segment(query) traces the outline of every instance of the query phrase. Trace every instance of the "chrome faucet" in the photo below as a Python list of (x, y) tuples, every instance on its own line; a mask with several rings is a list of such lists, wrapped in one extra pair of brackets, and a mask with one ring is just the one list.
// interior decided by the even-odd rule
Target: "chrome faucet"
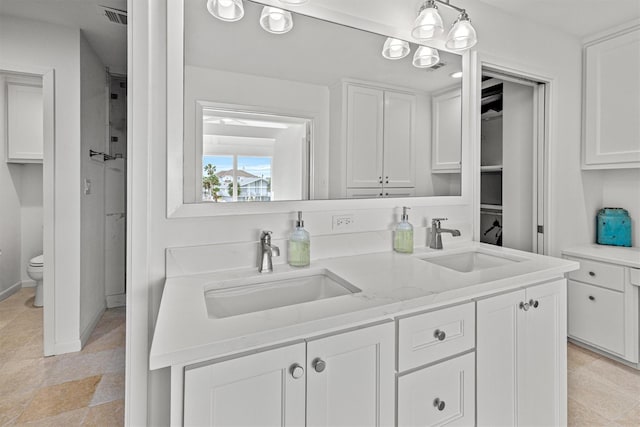
[(453, 236), (460, 236), (461, 234), (459, 230), (455, 229), (445, 229), (441, 228), (441, 221), (447, 220), (447, 218), (432, 218), (431, 229), (430, 248), (435, 249), (443, 249), (441, 233), (449, 233)]
[(262, 231), (260, 238), (260, 256), (258, 270), (260, 273), (265, 272), (273, 272), (272, 256), (280, 256), (280, 251), (278, 247), (271, 244), (271, 231)]

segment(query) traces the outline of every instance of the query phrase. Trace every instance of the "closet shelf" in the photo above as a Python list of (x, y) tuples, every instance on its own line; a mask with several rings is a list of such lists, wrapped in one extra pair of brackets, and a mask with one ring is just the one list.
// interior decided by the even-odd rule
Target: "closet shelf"
[(481, 164), (481, 172), (501, 172), (503, 169), (503, 165), (488, 165), (482, 166)]
[(481, 204), (480, 206), (481, 210), (500, 211), (504, 210), (502, 205), (486, 204)]

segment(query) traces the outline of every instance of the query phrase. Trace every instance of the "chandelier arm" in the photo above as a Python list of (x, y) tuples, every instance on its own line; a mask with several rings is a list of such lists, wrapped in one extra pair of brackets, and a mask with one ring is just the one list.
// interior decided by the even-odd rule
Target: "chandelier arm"
[(436, 2), (449, 7), (459, 12), (464, 13), (466, 12), (466, 10), (462, 8), (460, 8), (451, 4), (450, 4), (449, 0), (433, 0)]

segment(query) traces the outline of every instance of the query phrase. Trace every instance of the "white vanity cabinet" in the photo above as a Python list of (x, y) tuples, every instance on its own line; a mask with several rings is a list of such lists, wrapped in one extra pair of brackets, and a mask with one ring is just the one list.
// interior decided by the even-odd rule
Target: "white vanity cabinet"
[(432, 101), (432, 173), (459, 173), (461, 168), (462, 130), (461, 114), (462, 104), (462, 97), (461, 88), (458, 87), (433, 96)]
[[(5, 78), (6, 138), (6, 156), (7, 162), (16, 163), (42, 163), (43, 159), (43, 95), (41, 83), (21, 80), (15, 81)], [(0, 74), (0, 83), (3, 79)]]
[(640, 116), (640, 34), (640, 25), (619, 32), (587, 43), (584, 48), (584, 57), (583, 156), (583, 169), (636, 168), (640, 167), (640, 126), (638, 120)]
[(395, 395), (394, 386), (394, 329), (392, 321), (356, 330), (312, 339), (287, 346), (220, 361), (186, 367), (184, 375), (184, 425), (227, 426), (231, 425), (254, 426), (274, 425), (287, 426), (332, 426), (345, 425), (388, 426), (393, 424)]
[[(597, 250), (601, 257), (609, 251), (623, 252), (626, 248), (594, 247), (584, 249), (584, 254), (577, 248), (564, 252), (566, 258), (580, 262), (580, 269), (569, 273), (568, 294), (568, 334), (571, 339), (613, 357), (638, 366), (640, 341), (639, 322), (639, 303), (640, 269), (618, 264), (624, 260), (613, 253), (610, 257), (618, 263), (607, 262), (592, 259), (590, 249)], [(636, 253), (636, 260), (640, 263), (640, 253)], [(633, 254), (633, 248), (629, 248), (628, 253)]]
[(546, 426), (565, 425), (567, 421), (566, 406), (567, 393), (566, 362), (566, 283), (564, 279), (477, 301), (477, 341), (476, 345), (477, 365), (477, 426), (509, 425), (513, 426), (532, 425)]

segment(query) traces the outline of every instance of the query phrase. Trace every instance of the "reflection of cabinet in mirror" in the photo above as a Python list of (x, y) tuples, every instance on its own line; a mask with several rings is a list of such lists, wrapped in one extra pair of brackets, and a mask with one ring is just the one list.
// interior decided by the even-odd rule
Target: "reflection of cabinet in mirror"
[(341, 105), (332, 110), (332, 165), (341, 165), (346, 163), (346, 170), (336, 167), (331, 170), (332, 191), (334, 195), (351, 198), (390, 197), (407, 197), (415, 194), (415, 121), (418, 95), (367, 85), (356, 84), (352, 82), (342, 82), (332, 90), (332, 102), (341, 101)]
[(450, 89), (433, 96), (432, 101), (433, 126), (432, 137), (432, 169), (433, 173), (459, 173), (461, 166), (461, 148), (462, 126), (461, 117), (460, 113), (462, 104), (461, 99), (461, 88), (458, 87), (452, 90)]

